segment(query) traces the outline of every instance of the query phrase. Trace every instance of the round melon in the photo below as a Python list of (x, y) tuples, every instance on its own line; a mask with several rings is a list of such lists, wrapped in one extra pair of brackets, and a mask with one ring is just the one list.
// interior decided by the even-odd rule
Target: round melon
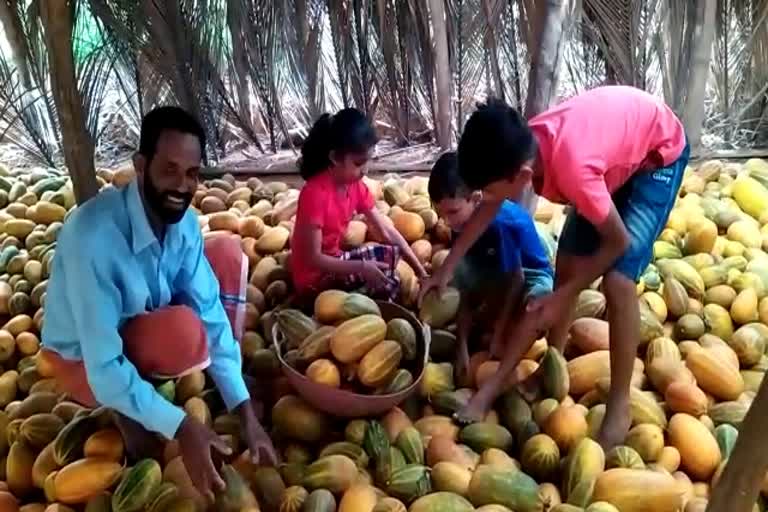
[(327, 359), (317, 359), (310, 364), (306, 371), (306, 375), (309, 380), (335, 388), (339, 388), (341, 381), (339, 369), (333, 362)]
[(561, 450), (566, 453), (580, 440), (586, 436), (587, 432), (587, 422), (585, 417), (577, 407), (573, 406), (560, 406), (549, 415), (543, 425), (543, 431), (553, 439)]
[(694, 479), (700, 481), (708, 481), (717, 468), (721, 461), (721, 453), (717, 441), (711, 431), (700, 421), (695, 417), (682, 413), (678, 413), (673, 416), (669, 422), (668, 429), (669, 444), (679, 451), (681, 459), (681, 467)]
[(556, 474), (559, 468), (560, 460), (560, 450), (556, 442), (549, 436), (545, 434), (537, 434), (528, 439), (525, 443), (523, 447), (520, 460), (523, 470), (535, 478), (539, 481), (550, 481)]
[(653, 424), (645, 423), (633, 427), (628, 434), (626, 440), (626, 445), (634, 449), (641, 457), (644, 462), (649, 463), (657, 461), (664, 447), (664, 431), (658, 426)]

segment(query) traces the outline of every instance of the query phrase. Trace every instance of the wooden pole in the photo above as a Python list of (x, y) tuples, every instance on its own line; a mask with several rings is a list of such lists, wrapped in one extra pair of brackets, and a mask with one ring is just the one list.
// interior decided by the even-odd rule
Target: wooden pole
[(768, 468), (768, 450), (766, 446), (765, 434), (768, 430), (768, 379), (764, 379), (752, 404), (741, 426), (739, 436), (719, 481), (712, 491), (706, 512), (751, 512), (757, 499)]
[(46, 0), (39, 3), (42, 24), (44, 28), (46, 45), (51, 76), (52, 91), (62, 134), (65, 161), (72, 180), (76, 199), (79, 205), (98, 193), (94, 162), (94, 144), (86, 127), (82, 99), (78, 90), (73, 53), (72, 36), (74, 22), (72, 0)]
[(688, 80), (685, 104), (682, 108), (682, 119), (693, 152), (699, 151), (701, 144), (701, 135), (705, 118), (705, 103), (707, 78), (709, 77), (713, 43), (715, 35), (715, 22), (717, 7), (717, 0), (701, 0), (696, 4), (695, 25), (694, 35), (688, 44), (692, 45), (690, 69)]
[(443, 150), (450, 149), (452, 137), (451, 128), (451, 100), (450, 67), (446, 18), (444, 0), (430, 0), (428, 4), (431, 17), (433, 33), (434, 57), (437, 116), (435, 123), (437, 142)]

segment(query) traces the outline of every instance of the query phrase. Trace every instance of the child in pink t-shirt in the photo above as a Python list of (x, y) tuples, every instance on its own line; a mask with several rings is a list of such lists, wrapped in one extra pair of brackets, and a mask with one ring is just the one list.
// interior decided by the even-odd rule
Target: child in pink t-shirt
[[(421, 278), (425, 276), (424, 269), (401, 234), (393, 227), (375, 207), (374, 198), (362, 180), (367, 165), (377, 141), (374, 129), (364, 114), (354, 108), (340, 110), (336, 115), (324, 114), (314, 124), (302, 148), (302, 156), (299, 164), (301, 176), (307, 181), (300, 192), (292, 242), (291, 270), (295, 286), (301, 299), (310, 300), (321, 291), (332, 288), (351, 289), (365, 287), (368, 293), (381, 298), (393, 300), (397, 297), (399, 286), (396, 269), (401, 254)], [(363, 214), (372, 229), (378, 230), (391, 245), (368, 245), (343, 253), (341, 244), (349, 223), (356, 214)]]
[(623, 86), (607, 86), (593, 89), (564, 102), (526, 122), (515, 110), (499, 101), (482, 105), (468, 120), (458, 147), (459, 171), (467, 186), (482, 190), (489, 201), (476, 210), (441, 269), (422, 286), (422, 293), (447, 283), (455, 264), (483, 231), (504, 198), (518, 200), (531, 183), (536, 192), (552, 201), (574, 206), (559, 239), (554, 292), (527, 305), (530, 328), (547, 331), (549, 344), (563, 351), (578, 293), (600, 277), (607, 300), (610, 329), (611, 388), (599, 439), (605, 449), (623, 442), (630, 425), (629, 388), (639, 340), (640, 318), (635, 283), (650, 262), (653, 244), (664, 226), (675, 201), (689, 157), (689, 150), (681, 122), (663, 101), (639, 89)]

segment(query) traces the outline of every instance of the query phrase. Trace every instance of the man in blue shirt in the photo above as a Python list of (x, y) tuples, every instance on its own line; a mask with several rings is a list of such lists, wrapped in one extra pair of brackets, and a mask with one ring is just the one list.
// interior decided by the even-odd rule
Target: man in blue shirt
[[(198, 122), (186, 112), (176, 107), (161, 107), (147, 114), (142, 122), (139, 152), (133, 157), (137, 178), (124, 188), (104, 191), (75, 210), (60, 232), (48, 288), (42, 337), (43, 353), (61, 387), (73, 397), (89, 406), (100, 404), (113, 409), (128, 449), (135, 456), (148, 456), (136, 452), (147, 447), (147, 440), (157, 433), (179, 442), (180, 452), (191, 479), (204, 494), (225, 485), (212, 463), (212, 447), (226, 456), (229, 450), (213, 431), (161, 396), (145, 378), (174, 378), (206, 367), (228, 408), (240, 416), (244, 438), (254, 459), (275, 463), (277, 459), (271, 441), (259, 423), (242, 375), (240, 349), (220, 298), (219, 284), (207, 257), (196, 214), (188, 208), (197, 189), (206, 136)], [(228, 238), (217, 244), (231, 251), (224, 266), (240, 271), (240, 260), (244, 257), (237, 242)]]
[[(453, 281), (462, 294), (457, 327), (458, 348), (456, 368), (459, 377), (465, 379), (469, 368), (469, 353), (468, 340), (474, 326), (491, 335), (490, 350), (492, 357), (503, 360), (499, 370), (457, 415), (461, 421), (482, 421), (495, 400), (509, 382), (511, 373), (536, 339), (537, 334), (524, 314), (524, 306), (530, 299), (551, 293), (553, 284), (552, 268), (532, 218), (524, 208), (505, 200), (493, 221), (472, 247), (457, 268)], [(440, 215), (455, 232), (459, 232), (481, 202), (481, 194), (468, 189), (459, 177), (456, 153), (448, 152), (439, 158), (432, 170), (428, 186), (429, 194)], [(479, 320), (478, 325), (473, 326), (473, 320)]]

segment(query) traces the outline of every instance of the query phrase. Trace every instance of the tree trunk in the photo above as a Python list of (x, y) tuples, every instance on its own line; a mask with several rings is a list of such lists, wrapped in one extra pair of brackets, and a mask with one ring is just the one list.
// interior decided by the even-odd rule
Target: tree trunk
[(79, 205), (98, 193), (98, 189), (93, 158), (94, 144), (86, 127), (82, 100), (78, 90), (73, 56), (72, 35), (74, 22), (72, 0), (48, 0), (40, 3), (42, 24), (43, 24), (51, 78), (52, 91), (62, 134), (65, 161), (72, 180), (76, 199)]
[(570, 0), (547, 0), (546, 5), (538, 7), (539, 11), (538, 20), (539, 25), (536, 51), (532, 53), (531, 76), (529, 83), (525, 112), (526, 117), (530, 118), (547, 109), (552, 99), (555, 95), (558, 82), (558, 75), (561, 59), (561, 45), (563, 41), (563, 31), (570, 5)]
[(452, 136), (451, 131), (452, 104), (451, 97), (451, 78), (445, 8), (444, 0), (429, 0), (429, 5), (433, 30), (434, 43), (437, 116), (435, 122), (435, 127), (438, 143), (443, 150), (450, 149)]
[(0, 0), (0, 23), (4, 31), (9, 44), (12, 57), (19, 75), (20, 80), (25, 91), (29, 91), (32, 87), (32, 83), (28, 63), (28, 49), (21, 24), (16, 4), (16, 0)]
[(765, 434), (768, 424), (768, 379), (763, 381), (743, 421), (738, 438), (717, 485), (712, 490), (706, 512), (751, 512), (759, 494), (768, 466), (768, 452), (765, 448)]
[[(567, 14), (570, 8), (571, 0), (547, 0), (546, 5), (538, 7), (537, 19), (538, 25), (537, 50), (532, 54), (531, 73), (528, 88), (525, 115), (529, 119), (547, 109), (555, 96), (561, 59), (561, 46), (563, 39), (563, 32)], [(537, 197), (531, 186), (528, 188), (520, 201), (532, 215), (536, 211)]]
[(685, 104), (682, 113), (682, 118), (692, 151), (696, 153), (700, 149), (701, 137), (705, 114), (704, 103), (706, 92), (706, 86), (709, 75), (715, 29), (715, 20), (717, 5), (717, 0), (701, 0), (696, 6), (694, 35), (689, 42), (692, 46), (689, 53), (691, 57), (690, 70), (688, 78)]

